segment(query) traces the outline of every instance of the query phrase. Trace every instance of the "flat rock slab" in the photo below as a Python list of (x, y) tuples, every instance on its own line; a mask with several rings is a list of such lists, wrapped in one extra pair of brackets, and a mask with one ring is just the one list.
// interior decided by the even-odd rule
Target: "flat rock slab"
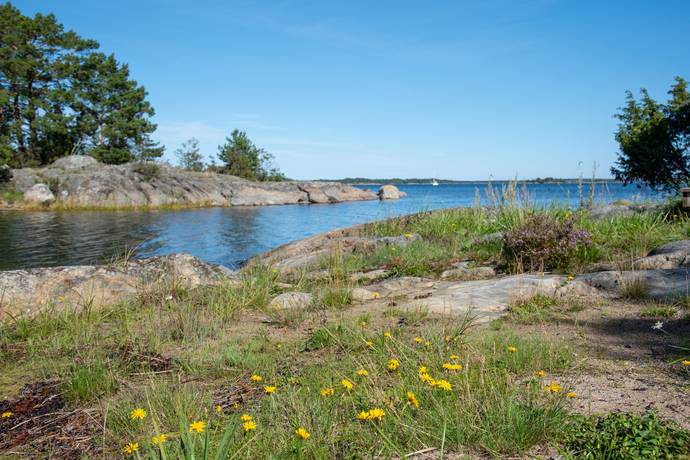
[(625, 292), (626, 287), (635, 284), (639, 284), (642, 290), (650, 298), (666, 301), (672, 301), (690, 295), (690, 270), (683, 268), (661, 269), (626, 271), (606, 271), (587, 274), (577, 277), (577, 284), (592, 286), (601, 294), (615, 296), (622, 296)]
[(70, 266), (6, 271), (0, 272), (0, 314), (19, 312), (30, 314), (48, 305), (103, 305), (116, 302), (132, 296), (146, 289), (161, 283), (174, 284), (188, 288), (219, 283), (225, 281), (236, 279), (236, 273), (224, 267), (203, 262), (197, 258), (187, 254), (174, 254), (167, 256), (157, 257), (99, 266)]

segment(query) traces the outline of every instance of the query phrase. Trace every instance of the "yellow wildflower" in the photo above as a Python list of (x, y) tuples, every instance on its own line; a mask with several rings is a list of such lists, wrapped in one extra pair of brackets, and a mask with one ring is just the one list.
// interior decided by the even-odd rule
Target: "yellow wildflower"
[(388, 338), (392, 338), (392, 334), (389, 332), (384, 332), (384, 337)]
[(572, 275), (568, 275), (567, 277), (567, 281), (572, 281), (574, 280), (574, 276)]
[(373, 348), (374, 344), (372, 341), (366, 341), (365, 343), (368, 347)]
[(243, 423), (243, 431), (246, 433), (250, 431), (255, 430), (257, 426), (255, 422), (253, 421), (247, 421)]
[(277, 387), (275, 386), (264, 386), (264, 392), (267, 394), (272, 394), (276, 392)]
[(546, 376), (546, 372), (544, 370), (540, 370), (536, 372), (535, 371), (535, 376), (542, 378)]
[(690, 366), (690, 360), (689, 360), (686, 359), (681, 362), (682, 365), (688, 367), (686, 366)]
[(203, 421), (198, 421), (191, 423), (189, 427), (189, 431), (190, 433), (194, 432), (199, 433), (203, 433), (207, 424)]
[(380, 297), (381, 295), (378, 291), (374, 291), (373, 293), (373, 297), (376, 299)]
[(545, 391), (549, 392), (550, 393), (556, 393), (561, 392), (563, 388), (560, 384), (554, 382), (550, 384), (545, 387)]
[(368, 376), (369, 374), (370, 373), (366, 370), (364, 369), (360, 369), (357, 371), (357, 375), (364, 377)]
[(414, 340), (416, 343), (423, 343), (424, 341), (424, 339), (420, 337), (415, 337)]
[(432, 385), (435, 387), (442, 389), (446, 391), (451, 391), (452, 389), (452, 384), (446, 380), (436, 380)]
[(367, 420), (369, 417), (369, 412), (367, 411), (361, 411), (357, 416), (358, 419), (361, 420)]
[(165, 434), (161, 434), (158, 436), (154, 436), (152, 439), (153, 446), (154, 445), (164, 444), (167, 440), (167, 436)]
[(513, 353), (517, 352), (517, 348), (513, 346), (508, 346), (507, 349), (508, 352)]
[(132, 454), (138, 451), (139, 449), (139, 444), (130, 442), (124, 446), (122, 450), (123, 452), (128, 454)]
[(244, 414), (239, 418), (244, 422), (250, 421), (252, 420), (252, 416), (248, 414)]
[(425, 343), (425, 347), (426, 346), (428, 347), (432, 345), (432, 342), (427, 340)]
[(383, 409), (379, 408), (373, 408), (368, 411), (369, 415), (367, 420), (378, 420), (378, 421), (382, 420), (385, 415), (385, 411)]
[(309, 438), (310, 437), (310, 433), (305, 429), (303, 427), (299, 427), (295, 432), (297, 436), (298, 437), (303, 440), (305, 440)]
[(13, 417), (14, 413), (10, 411), (6, 411), (2, 413), (1, 417), (4, 418), (9, 418)]
[(444, 363), (442, 367), (447, 370), (453, 371), (457, 371), (462, 370), (462, 366), (461, 364), (445, 363)]
[(406, 239), (411, 239), (413, 236), (413, 234), (411, 233), (405, 233), (404, 236)]
[(147, 415), (147, 411), (142, 408), (135, 408), (137, 409), (132, 410), (130, 414), (130, 418), (133, 420), (143, 420)]
[(408, 402), (413, 406), (413, 407), (418, 408), (420, 404), (414, 393), (410, 391), (409, 390), (406, 394)]
[(367, 322), (365, 321), (361, 321), (360, 324), (361, 327), (363, 328), (367, 326)]
[(419, 374), (419, 376), (422, 381), (432, 386), (434, 386), (436, 382), (434, 378), (433, 378), (427, 373), (423, 373)]
[(349, 391), (350, 390), (354, 387), (354, 383), (352, 382), (348, 379), (343, 379), (341, 382), (342, 385), (345, 389)]
[(566, 395), (567, 398), (575, 398), (577, 397), (577, 393), (573, 391), (569, 392)]
[(428, 368), (425, 366), (421, 366), (419, 369), (419, 373), (421, 374), (425, 374), (428, 373)]
[(259, 375), (255, 374), (250, 377), (250, 379), (254, 382), (260, 382), (264, 379)]
[(320, 394), (325, 397), (332, 396), (334, 393), (334, 389), (332, 388), (324, 388), (320, 390)]
[(389, 370), (394, 371), (398, 370), (400, 366), (400, 364), (399, 360), (395, 359), (390, 359), (387, 365), (387, 366)]
[(460, 359), (460, 356), (455, 354), (451, 354), (449, 358), (452, 360), (456, 360)]
[(221, 414), (222, 412), (222, 407), (220, 404), (216, 406), (216, 410), (217, 414)]

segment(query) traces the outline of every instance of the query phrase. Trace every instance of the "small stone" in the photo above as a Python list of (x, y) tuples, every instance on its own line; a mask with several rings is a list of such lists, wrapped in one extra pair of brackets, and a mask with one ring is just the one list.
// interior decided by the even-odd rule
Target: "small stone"
[(290, 309), (307, 307), (313, 302), (313, 295), (309, 293), (299, 292), (287, 292), (279, 295), (272, 299), (269, 305), (270, 307), (282, 309)]
[(375, 299), (380, 297), (378, 293), (370, 291), (366, 289), (357, 287), (359, 288), (354, 288), (351, 292), (352, 299), (355, 301), (362, 302)]

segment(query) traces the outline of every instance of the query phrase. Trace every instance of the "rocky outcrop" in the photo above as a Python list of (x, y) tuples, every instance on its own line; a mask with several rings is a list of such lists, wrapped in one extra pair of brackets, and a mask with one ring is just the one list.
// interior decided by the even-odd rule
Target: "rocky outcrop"
[(23, 198), (25, 202), (34, 204), (45, 205), (51, 204), (55, 201), (55, 197), (49, 187), (45, 184), (40, 183), (32, 186), (24, 192)]
[(377, 194), (380, 200), (392, 200), (399, 199), (407, 195), (406, 193), (399, 190), (395, 185), (388, 184), (380, 187), (380, 188)]
[(285, 292), (273, 298), (269, 304), (270, 307), (280, 309), (286, 309), (305, 308), (311, 305), (313, 301), (313, 294), (302, 292)]
[(171, 255), (98, 266), (70, 266), (8, 271), (0, 272), (0, 315), (19, 311), (31, 314), (46, 306), (73, 305), (103, 305), (119, 301), (158, 285), (178, 286), (187, 288), (218, 283), (236, 278), (235, 272), (221, 266), (208, 264), (191, 255), (183, 254)]
[(17, 191), (25, 193), (37, 184), (50, 184), (57, 202), (74, 207), (104, 207), (109, 208), (178, 206), (251, 206), (293, 204), (326, 203), (376, 199), (376, 194), (372, 191), (341, 184), (322, 182), (252, 182), (233, 176), (204, 172), (191, 172), (165, 165), (133, 163), (121, 165), (105, 165), (88, 156), (69, 156), (57, 160), (48, 167), (39, 169), (28, 168), (13, 170), (13, 177), (10, 184)]

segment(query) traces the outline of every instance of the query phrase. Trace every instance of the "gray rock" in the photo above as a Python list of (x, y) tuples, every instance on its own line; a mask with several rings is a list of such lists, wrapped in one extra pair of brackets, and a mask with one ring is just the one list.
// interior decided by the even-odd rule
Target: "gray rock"
[(361, 302), (375, 299), (380, 297), (380, 293), (362, 288), (359, 287), (352, 289), (351, 294), (353, 300), (356, 301)]
[(648, 297), (663, 301), (673, 301), (687, 296), (690, 291), (690, 272), (684, 268), (660, 269), (625, 271), (610, 271), (586, 274), (577, 277), (572, 284), (574, 288), (578, 288), (582, 284), (595, 289), (600, 295), (619, 296), (623, 295), (627, 286), (638, 284)]
[(55, 196), (48, 186), (45, 184), (40, 183), (32, 186), (24, 192), (23, 198), (25, 202), (43, 205), (47, 205), (53, 203), (55, 200)]
[(651, 251), (648, 256), (638, 259), (633, 263), (633, 267), (640, 270), (653, 269), (671, 269), (690, 265), (690, 240), (680, 240), (671, 242), (663, 245)]
[(494, 278), (496, 275), (495, 268), (488, 266), (483, 266), (473, 267), (467, 262), (456, 263), (454, 268), (444, 271), (441, 275), (441, 279), (456, 280), (467, 281)]
[(17, 191), (24, 192), (37, 183), (56, 181), (60, 183), (60, 195), (59, 200), (70, 206), (135, 207), (156, 207), (168, 205), (197, 206), (248, 206), (319, 203), (331, 203), (347, 201), (377, 199), (374, 192), (342, 184), (323, 182), (252, 182), (234, 176), (204, 172), (191, 172), (161, 164), (152, 177), (147, 178), (140, 174), (136, 162), (120, 165), (105, 165), (88, 156), (70, 156), (58, 160), (48, 167), (37, 169), (28, 168), (13, 170), (14, 177), (11, 183)]
[(176, 284), (188, 288), (225, 282), (231, 282), (237, 278), (236, 273), (224, 267), (203, 262), (197, 258), (187, 254), (175, 254), (167, 256), (157, 257), (99, 266), (69, 266), (0, 272), (0, 303), (11, 311), (36, 311), (45, 305), (58, 304), (83, 305), (88, 304), (99, 306), (119, 301), (135, 295), (157, 284)]
[(374, 281), (386, 278), (389, 274), (387, 270), (383, 269), (378, 269), (365, 272), (360, 272), (352, 273), (349, 278), (351, 282)]
[(87, 168), (96, 166), (99, 162), (94, 158), (87, 155), (72, 155), (64, 157), (57, 160), (52, 163), (51, 167), (56, 168), (60, 168), (66, 170), (75, 170)]
[(481, 244), (486, 243), (498, 243), (503, 241), (504, 237), (504, 236), (503, 232), (495, 232), (493, 233), (487, 234), (475, 239), (475, 243)]
[(407, 195), (406, 193), (399, 190), (396, 186), (389, 184), (380, 187), (378, 192), (378, 196), (380, 200), (392, 200), (399, 199)]
[(286, 309), (302, 308), (307, 307), (313, 302), (313, 295), (309, 293), (299, 292), (287, 292), (279, 295), (272, 299), (269, 306), (273, 308)]

